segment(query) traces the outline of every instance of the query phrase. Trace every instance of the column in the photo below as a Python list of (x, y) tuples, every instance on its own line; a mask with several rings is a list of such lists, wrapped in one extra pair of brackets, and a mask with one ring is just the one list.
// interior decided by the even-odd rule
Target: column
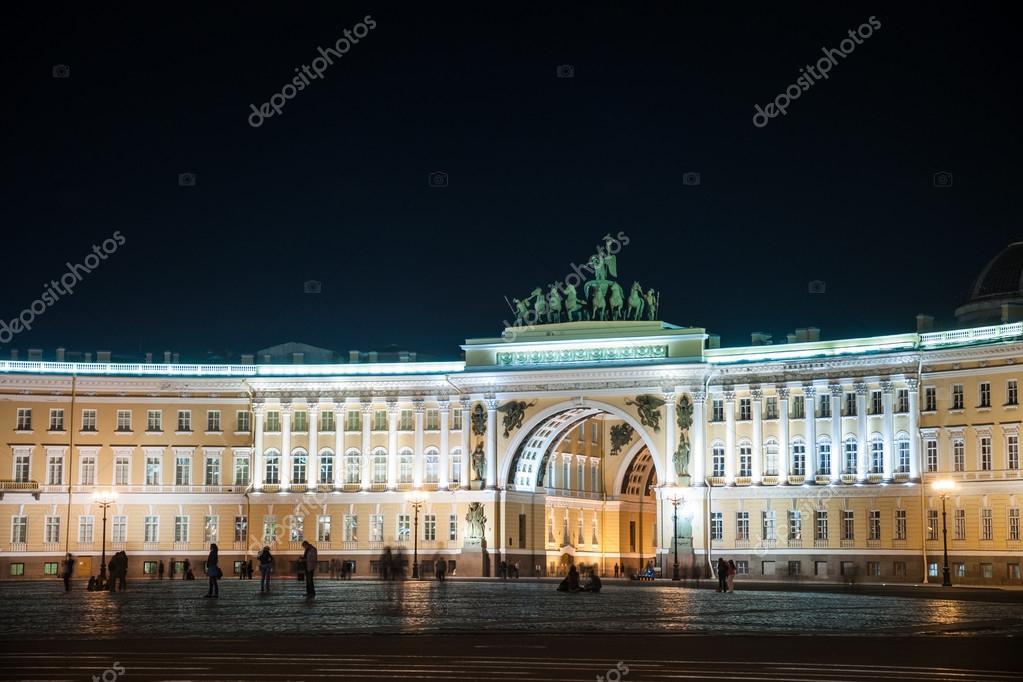
[(884, 453), (883, 458), (883, 477), (885, 481), (891, 481), (894, 476), (894, 412), (893, 397), (894, 389), (892, 381), (885, 381), (881, 383), (882, 391), (883, 427), (882, 432)]
[(438, 489), (447, 489), (449, 484), (449, 426), (450, 404), (448, 400), (441, 400), (439, 404), (440, 434), (440, 453), (438, 467)]
[(280, 477), (280, 487), (281, 491), (289, 489), (291, 482), (291, 420), (293, 405), (289, 402), (281, 404), (281, 446)]
[(422, 488), (424, 475), (424, 420), (425, 404), (423, 400), (416, 400), (413, 405), (414, 407), (414, 425), (413, 476), (414, 488), (418, 489)]
[(335, 402), (334, 411), (334, 418), (335, 440), (334, 446), (335, 456), (334, 483), (335, 489), (341, 489), (344, 484), (344, 473), (346, 460), (344, 454), (345, 415), (344, 404)]
[(864, 482), (869, 468), (868, 464), (869, 458), (867, 435), (867, 387), (865, 383), (856, 383), (854, 388), (856, 393), (856, 408), (858, 451), (857, 474), (857, 481)]
[(789, 403), (790, 389), (786, 387), (778, 387), (779, 417), (779, 426), (778, 480), (780, 485), (787, 485), (787, 478), (790, 470), (789, 463), (790, 454), (789, 431)]
[(471, 430), (471, 414), (472, 404), (470, 400), (465, 399), (461, 401), (462, 419), (460, 437), (461, 454), (460, 471), (460, 488), (467, 491), (470, 487), (470, 466), (471, 442), (470, 438)]
[(763, 469), (762, 461), (763, 453), (762, 399), (764, 394), (759, 387), (751, 390), (751, 404), (753, 424), (752, 447), (752, 463), (751, 472), (753, 485), (760, 485), (762, 481)]
[(677, 480), (677, 474), (674, 463), (674, 456), (677, 448), (676, 431), (677, 427), (676, 420), (676, 414), (675, 393), (667, 391), (662, 395), (665, 401), (665, 416), (666, 420), (665, 431), (665, 459), (666, 463), (665, 472), (665, 484), (670, 485), (675, 485)]
[(705, 426), (705, 418), (704, 411), (706, 394), (701, 390), (696, 390), (692, 392), (694, 413), (693, 418), (693, 447), (691, 455), (692, 473), (692, 485), (705, 486), (706, 475)]
[(319, 465), (318, 433), (319, 403), (310, 403), (307, 407), (308, 431), (307, 479), (306, 484), (313, 488), (319, 481), (318, 469)]
[(805, 418), (805, 438), (806, 442), (805, 465), (805, 482), (814, 483), (817, 470), (817, 456), (816, 409), (816, 388), (810, 384), (803, 387)]
[(487, 413), (487, 427), (486, 448), (485, 452), (486, 458), (486, 484), (487, 488), (497, 488), (497, 458), (496, 454), (497, 446), (497, 432), (496, 419), (497, 399), (489, 399), (486, 401)]
[(362, 432), (361, 436), (362, 476), (361, 489), (370, 491), (372, 478), (371, 473), (372, 460), (371, 455), (371, 422), (373, 410), (371, 400), (364, 400), (361, 404), (361, 424)]
[(261, 490), (263, 486), (264, 473), (263, 468), (264, 428), (265, 406), (263, 403), (253, 403), (252, 408), (254, 416), (254, 450), (252, 458), (252, 468), (250, 472), (250, 480), (254, 490)]
[(726, 421), (725, 458), (725, 485), (734, 485), (735, 481), (736, 463), (735, 440), (735, 391), (728, 390), (724, 394), (725, 401), (724, 406)]
[(909, 400), (909, 421), (910, 443), (910, 479), (914, 481), (920, 481), (922, 466), (920, 458), (919, 409), (919, 381), (915, 378), (907, 379), (907, 384)]
[(838, 483), (844, 467), (844, 439), (842, 419), (842, 407), (843, 387), (839, 384), (833, 384), (829, 386), (831, 404), (832, 422), (831, 475), (830, 479), (832, 483)]
[(397, 400), (387, 400), (388, 433), (387, 485), (387, 489), (392, 491), (397, 489), (398, 473), (398, 459), (397, 430), (399, 413)]

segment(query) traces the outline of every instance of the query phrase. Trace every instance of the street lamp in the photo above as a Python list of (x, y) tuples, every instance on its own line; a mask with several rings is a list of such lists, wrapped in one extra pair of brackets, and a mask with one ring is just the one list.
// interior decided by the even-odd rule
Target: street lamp
[(108, 490), (104, 491), (94, 491), (93, 496), (94, 502), (103, 510), (101, 544), (101, 560), (99, 577), (101, 585), (106, 585), (106, 570), (105, 551), (107, 510), (114, 502), (117, 496), (116, 491)]
[(943, 570), (942, 587), (952, 586), (950, 575), (948, 556), (947, 533), (946, 501), (949, 496), (956, 486), (954, 481), (948, 479), (936, 480), (932, 485), (933, 489), (938, 493), (942, 501), (942, 528), (943, 550)]
[(407, 498), (408, 503), (413, 507), (415, 513), (414, 520), (414, 543), (413, 566), (412, 578), (417, 579), (422, 579), (419, 572), (418, 555), (418, 524), (419, 512), (425, 502), (425, 496), (422, 492), (417, 490), (409, 494)]
[(677, 486), (668, 486), (664, 488), (663, 497), (673, 505), (673, 538), (674, 560), (672, 581), (681, 581), (680, 567), (678, 553), (678, 511), (680, 504), (684, 503), (685, 499), (682, 489)]

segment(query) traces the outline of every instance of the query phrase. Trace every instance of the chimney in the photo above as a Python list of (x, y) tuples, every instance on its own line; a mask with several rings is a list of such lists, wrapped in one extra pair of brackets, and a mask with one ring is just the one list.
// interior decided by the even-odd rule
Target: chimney
[(808, 341), (808, 328), (797, 328), (795, 331), (796, 342), (804, 342)]
[(1009, 323), (1023, 320), (1023, 304), (1017, 303), (1003, 303), (1001, 306), (1001, 323)]
[(934, 323), (934, 316), (921, 313), (916, 315), (916, 332), (921, 333), (933, 331)]
[(816, 327), (808, 327), (807, 330), (807, 340), (811, 342), (815, 342), (820, 341), (820, 329)]
[(400, 351), (399, 354), (399, 362), (401, 362), (405, 363), (409, 362), (409, 355), (408, 351)]
[(164, 351), (163, 356), (163, 364), (170, 364), (171, 362), (171, 351)]
[(84, 355), (84, 362), (89, 363), (93, 362), (92, 356), (93, 358), (93, 356), (91, 352), (85, 352)]
[(65, 362), (65, 355), (66, 349), (63, 347), (59, 347), (56, 349), (55, 356), (57, 362)]
[(292, 352), (292, 364), (304, 364), (304, 352)]
[(111, 351), (97, 351), (96, 355), (97, 359), (97, 362), (104, 363), (109, 363), (111, 360)]
[(152, 362), (153, 356), (152, 352), (147, 352), (145, 355), (145, 361), (144, 359), (145, 364), (151, 364)]
[(174, 364), (178, 364), (180, 360), (180, 355), (178, 352), (174, 352), (172, 358), (173, 358), (173, 362)]
[(372, 363), (376, 363), (378, 360), (378, 351), (369, 351), (367, 355), (368, 355), (368, 362)]
[(19, 359), (18, 356), (18, 349), (11, 349), (10, 358), (12, 361), (16, 361)]
[(264, 354), (263, 355), (263, 359), (262, 363), (265, 364), (272, 364), (272, 358), (271, 354), (267, 353), (266, 353)]
[(772, 335), (757, 331), (756, 331), (751, 333), (751, 344), (755, 346), (767, 345), (771, 345), (772, 341)]
[(708, 334), (707, 347), (709, 349), (716, 349), (720, 348), (720, 336), (716, 334)]
[(786, 336), (786, 340), (788, 344), (796, 343), (797, 339), (797, 335), (794, 333), (788, 333)]
[(37, 349), (30, 348), (28, 351), (28, 361), (42, 361), (42, 349)]
[(416, 362), (417, 360), (417, 352), (413, 351), (409, 353), (409, 361), (412, 362)]
[(349, 350), (349, 363), (355, 364), (360, 362), (360, 352), (357, 350)]
[(241, 354), (241, 365), (254, 365), (254, 354)]

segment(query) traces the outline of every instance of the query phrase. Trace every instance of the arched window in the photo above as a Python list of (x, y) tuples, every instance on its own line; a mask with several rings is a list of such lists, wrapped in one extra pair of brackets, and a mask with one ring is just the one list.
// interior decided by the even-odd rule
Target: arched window
[(424, 483), (437, 485), (439, 477), (439, 455), (437, 449), (430, 449), (425, 452), (424, 467)]
[(870, 442), (870, 466), (869, 473), (874, 474), (879, 474), (883, 473), (884, 452), (884, 445), (881, 435), (876, 433), (872, 435)]
[(307, 454), (304, 449), (299, 448), (292, 450), (292, 455), (291, 482), (297, 484), (305, 484), (307, 480)]
[(738, 444), (738, 471), (737, 475), (740, 477), (748, 477), (752, 476), (752, 447), (750, 441), (744, 440)]
[(361, 453), (356, 449), (350, 449), (346, 452), (345, 461), (345, 483), (348, 485), (357, 485), (361, 483)]
[(771, 438), (765, 441), (764, 448), (764, 475), (769, 476), (778, 476), (778, 452), (779, 450), (778, 443), (775, 439)]
[(830, 439), (826, 437), (818, 438), (817, 449), (817, 473), (821, 475), (831, 475), (831, 444)]
[(853, 475), (857, 473), (858, 445), (856, 438), (850, 435), (845, 438), (844, 445), (844, 463), (843, 474)]
[(399, 473), (398, 484), (413, 484), (413, 453), (411, 449), (407, 448), (403, 448), (399, 453)]
[(333, 483), (334, 475), (334, 454), (331, 449), (325, 448), (319, 452), (319, 470), (318, 483), (322, 485), (328, 485)]
[(896, 437), (895, 444), (895, 448), (897, 459), (897, 465), (896, 472), (907, 475), (910, 471), (910, 440), (909, 435), (905, 432), (900, 432)]
[(451, 451), (449, 459), (449, 470), (448, 482), (453, 485), (460, 485), (461, 483), (462, 453), (461, 448), (456, 448)]
[(725, 476), (725, 453), (724, 444), (719, 441), (715, 441), (712, 445), (712, 476), (717, 477), (721, 477)]
[(387, 481), (387, 451), (383, 448), (377, 448), (373, 453), (372, 458), (371, 479), (372, 485), (386, 485)]
[(280, 452), (274, 449), (269, 449), (264, 454), (265, 469), (264, 480), (264, 484), (275, 485), (280, 484)]
[(801, 438), (797, 438), (792, 441), (791, 448), (791, 474), (795, 476), (805, 476), (806, 472), (806, 451), (804, 442)]

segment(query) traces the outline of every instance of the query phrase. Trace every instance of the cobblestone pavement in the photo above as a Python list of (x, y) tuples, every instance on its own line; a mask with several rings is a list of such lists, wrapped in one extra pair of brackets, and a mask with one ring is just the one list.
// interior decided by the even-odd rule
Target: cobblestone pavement
[(279, 580), (270, 594), (260, 595), (258, 581), (223, 580), (219, 600), (204, 599), (205, 582), (135, 581), (125, 593), (87, 592), (79, 584), (67, 595), (59, 582), (0, 583), (0, 638), (101, 637), (198, 637), (215, 631), (223, 637), (247, 637), (264, 633), (326, 635), (346, 633), (521, 633), (690, 634), (732, 632), (833, 635), (852, 633), (867, 635), (912, 634), (1023, 635), (1023, 608), (1017, 603), (810, 592), (739, 591), (731, 595), (666, 585), (648, 586), (606, 585), (602, 594), (567, 594), (555, 592), (555, 583), (528, 581), (467, 581), (386, 583), (378, 581), (319, 581), (315, 600), (306, 600), (301, 583)]

